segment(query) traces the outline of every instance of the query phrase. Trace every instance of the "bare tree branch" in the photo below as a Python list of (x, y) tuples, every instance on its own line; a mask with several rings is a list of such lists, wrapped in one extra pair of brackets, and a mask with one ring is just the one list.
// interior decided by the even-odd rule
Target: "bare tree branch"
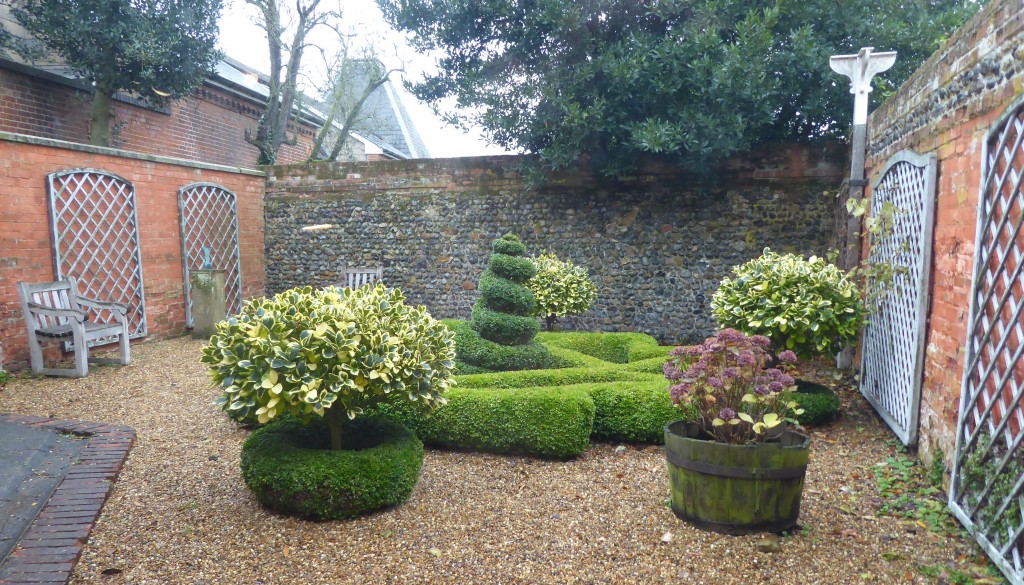
[(246, 132), (246, 140), (259, 149), (258, 165), (275, 164), (281, 144), (296, 144), (298, 138), (300, 119), (297, 115), (291, 139), (287, 135), (287, 127), (297, 103), (298, 83), (303, 55), (309, 33), (338, 13), (328, 11), (316, 11), (322, 0), (296, 0), (295, 7), (297, 17), (290, 44), (284, 44), (285, 28), (282, 24), (282, 9), (277, 0), (246, 0), (246, 2), (260, 10), (262, 22), (258, 23), (266, 32), (270, 57), (270, 70), (268, 74), (268, 96), (266, 105), (255, 132)]
[[(311, 154), (310, 161), (326, 147), (331, 149), (325, 160), (334, 161), (338, 159), (354, 128), (368, 117), (362, 109), (374, 91), (387, 82), (392, 74), (404, 71), (404, 67), (386, 68), (377, 57), (377, 50), (372, 44), (362, 50), (357, 58), (352, 55), (352, 42), (356, 35), (345, 31), (333, 23), (330, 27), (336, 35), (339, 49), (330, 54), (321, 47), (320, 52), (327, 75), (326, 86), (319, 89), (326, 106), (325, 119), (317, 134)], [(340, 129), (337, 123), (340, 119)]]

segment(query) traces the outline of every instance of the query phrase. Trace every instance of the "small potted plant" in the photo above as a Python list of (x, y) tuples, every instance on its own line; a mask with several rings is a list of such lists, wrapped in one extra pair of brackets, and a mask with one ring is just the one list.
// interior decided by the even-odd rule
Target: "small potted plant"
[(672, 508), (676, 515), (697, 525), (721, 532), (736, 534), (764, 531), (778, 532), (796, 524), (809, 451), (809, 437), (787, 428), (802, 411), (794, 400), (796, 354), (787, 350), (778, 355), (778, 367), (771, 367), (770, 340), (762, 335), (748, 336), (733, 329), (724, 329), (700, 345), (673, 349), (663, 371), (671, 383), (670, 394), (675, 405), (696, 411), (696, 420), (680, 420), (665, 426), (665, 442), (672, 496)]

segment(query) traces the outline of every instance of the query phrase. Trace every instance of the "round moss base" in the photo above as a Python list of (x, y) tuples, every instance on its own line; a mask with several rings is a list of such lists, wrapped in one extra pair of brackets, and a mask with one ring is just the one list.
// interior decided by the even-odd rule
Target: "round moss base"
[(241, 455), (242, 477), (259, 501), (268, 508), (287, 514), (318, 519), (350, 518), (404, 502), (408, 499), (418, 479), (424, 456), (423, 444), (408, 429), (393, 421), (377, 418), (360, 418), (347, 423), (344, 433), (345, 450), (331, 451), (328, 428), (320, 420), (306, 427), (293, 420), (276, 422), (256, 431), (244, 443)]
[(796, 395), (792, 398), (799, 403), (804, 412), (796, 417), (799, 423), (804, 426), (823, 424), (832, 420), (837, 416), (840, 404), (839, 398), (832, 389), (824, 385), (798, 379)]

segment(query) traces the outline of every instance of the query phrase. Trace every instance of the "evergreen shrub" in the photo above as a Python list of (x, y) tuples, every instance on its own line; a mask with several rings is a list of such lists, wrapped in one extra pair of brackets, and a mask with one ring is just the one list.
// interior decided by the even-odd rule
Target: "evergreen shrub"
[(295, 419), (277, 421), (255, 431), (244, 443), (241, 456), (242, 478), (259, 501), (269, 508), (283, 513), (324, 520), (355, 517), (380, 508), (399, 504), (408, 499), (418, 479), (424, 453), (422, 442), (400, 423), (381, 418), (361, 417), (344, 426), (344, 441), (348, 447), (343, 450), (331, 450), (330, 432), (321, 420), (305, 426)]
[(823, 259), (813, 256), (807, 259), (794, 254), (780, 255), (766, 248), (761, 256), (733, 268), (733, 278), (724, 278), (712, 299), (712, 310), (721, 328), (733, 328), (750, 335), (763, 335), (770, 339), (776, 351), (791, 350), (801, 357), (837, 354), (845, 344), (856, 339), (863, 323), (865, 311), (858, 287), (846, 273)]

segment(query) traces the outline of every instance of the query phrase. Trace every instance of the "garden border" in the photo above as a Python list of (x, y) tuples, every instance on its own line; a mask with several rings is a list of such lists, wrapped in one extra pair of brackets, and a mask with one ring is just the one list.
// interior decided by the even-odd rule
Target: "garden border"
[(26, 582), (38, 585), (67, 583), (105, 503), (135, 441), (135, 430), (126, 426), (85, 421), (57, 420), (44, 417), (9, 414), (0, 414), (0, 423), (18, 424), (76, 434), (88, 439), (78, 458), (79, 463), (71, 467), (26, 530), (9, 556), (0, 563), (0, 585), (10, 585)]

